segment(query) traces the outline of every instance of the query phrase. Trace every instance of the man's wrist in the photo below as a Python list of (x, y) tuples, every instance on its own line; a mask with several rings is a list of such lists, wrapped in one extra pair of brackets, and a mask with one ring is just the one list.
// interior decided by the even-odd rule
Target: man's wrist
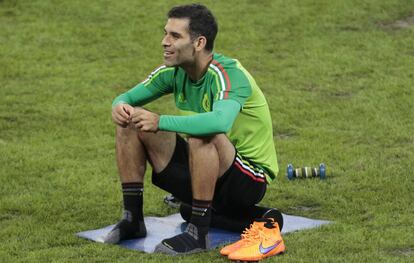
[(114, 108), (119, 105), (122, 104), (126, 104), (130, 105), (126, 102), (121, 100), (122, 101), (117, 101), (112, 104), (112, 108)]

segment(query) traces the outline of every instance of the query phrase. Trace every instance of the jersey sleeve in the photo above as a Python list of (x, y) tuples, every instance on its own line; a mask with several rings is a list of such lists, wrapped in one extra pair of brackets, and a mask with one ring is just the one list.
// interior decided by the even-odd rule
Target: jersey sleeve
[(131, 89), (115, 98), (112, 104), (113, 107), (119, 104), (123, 103), (128, 104), (132, 106), (142, 106), (164, 95), (172, 92), (173, 90), (174, 74), (175, 68), (162, 66), (155, 70), (143, 81)]
[(248, 78), (243, 71), (235, 67), (227, 69), (223, 67), (219, 62), (213, 61), (211, 68), (215, 71), (217, 81), (215, 81), (216, 85), (216, 93), (214, 97), (214, 102), (230, 99), (237, 101), (240, 105), (241, 109), (242, 108), (247, 99), (251, 96), (252, 92), (251, 85)]
[(160, 130), (184, 133), (186, 134), (200, 136), (223, 133), (227, 133), (231, 128), (240, 110), (240, 105), (236, 101), (230, 100), (223, 100), (214, 104), (212, 112), (201, 113), (189, 116), (183, 116), (161, 115), (159, 125)]

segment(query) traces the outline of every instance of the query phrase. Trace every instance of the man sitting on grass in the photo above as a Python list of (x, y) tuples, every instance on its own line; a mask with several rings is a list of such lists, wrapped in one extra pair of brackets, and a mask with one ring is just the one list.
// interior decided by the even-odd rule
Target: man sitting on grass
[[(208, 246), (208, 231), (212, 216), (217, 215), (236, 218), (242, 212), (258, 203), (264, 196), (267, 184), (274, 179), (278, 171), (276, 155), (273, 140), (271, 117), (267, 103), (261, 91), (252, 77), (237, 60), (213, 52), (214, 41), (218, 30), (215, 18), (205, 6), (192, 4), (172, 8), (169, 12), (162, 41), (164, 65), (157, 68), (142, 82), (135, 87), (117, 97), (113, 102), (112, 117), (116, 125), (116, 157), (122, 186), (124, 205), (124, 215), (104, 240), (108, 243), (117, 243), (122, 240), (143, 237), (147, 234), (143, 218), (143, 183), (147, 160), (152, 167), (152, 182), (159, 187), (171, 193), (183, 202), (192, 205), (191, 219), (184, 233), (162, 241), (154, 251), (172, 254), (185, 254), (206, 250)], [(176, 106), (185, 114), (181, 116), (157, 114), (140, 107), (168, 93), (173, 93)], [(177, 134), (186, 134), (186, 139)]]

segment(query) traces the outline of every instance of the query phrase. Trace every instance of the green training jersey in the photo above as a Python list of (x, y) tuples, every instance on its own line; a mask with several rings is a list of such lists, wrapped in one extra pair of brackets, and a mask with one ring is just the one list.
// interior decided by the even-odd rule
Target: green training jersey
[[(123, 102), (136, 106), (140, 106), (165, 94), (173, 93), (176, 106), (184, 116), (202, 115), (213, 111), (214, 105), (227, 101), (236, 101), (240, 106), (240, 111), (227, 132), (227, 136), (240, 154), (262, 169), (266, 171), (266, 178), (269, 183), (275, 178), (278, 172), (278, 167), (273, 138), (272, 122), (268, 106), (264, 96), (252, 76), (243, 67), (238, 60), (229, 58), (215, 52), (212, 61), (203, 77), (197, 81), (192, 81), (181, 67), (170, 67), (162, 66), (153, 71), (148, 77), (129, 92), (123, 94), (115, 99), (114, 105)], [(161, 130), (186, 132), (177, 128), (167, 120), (166, 116), (161, 116), (159, 126)], [(206, 120), (214, 123), (214, 117)], [(197, 122), (202, 126), (210, 123)], [(192, 122), (188, 122), (186, 126), (191, 126)], [(137, 94), (142, 94), (138, 101)]]

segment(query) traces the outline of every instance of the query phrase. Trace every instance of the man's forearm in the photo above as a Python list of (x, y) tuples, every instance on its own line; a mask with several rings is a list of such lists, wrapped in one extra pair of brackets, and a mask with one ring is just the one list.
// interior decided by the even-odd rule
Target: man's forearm
[(112, 104), (112, 107), (122, 103), (131, 105), (132, 106), (142, 106), (161, 96), (162, 94), (153, 93), (147, 88), (141, 84), (140, 84), (135, 87), (124, 93), (115, 98)]
[(219, 101), (214, 107), (212, 112), (202, 113), (190, 116), (161, 115), (159, 125), (160, 130), (184, 133), (192, 135), (196, 135), (200, 136), (205, 135), (223, 133), (227, 133), (231, 128), (240, 110), (240, 104), (232, 99), (225, 102)]

